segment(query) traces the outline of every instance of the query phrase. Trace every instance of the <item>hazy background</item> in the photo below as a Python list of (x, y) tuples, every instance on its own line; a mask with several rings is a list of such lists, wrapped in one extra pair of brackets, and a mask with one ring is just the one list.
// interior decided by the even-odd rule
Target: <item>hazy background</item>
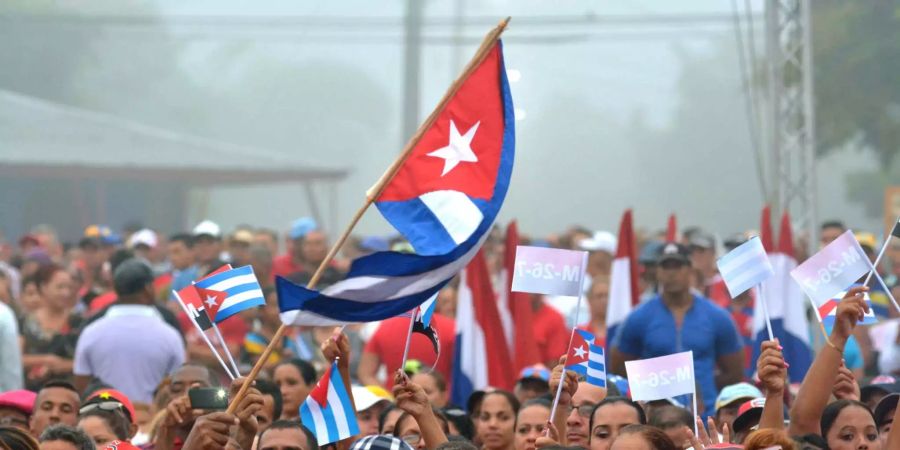
[[(492, 24), (505, 15), (514, 17), (505, 37), (506, 66), (522, 75), (511, 85), (518, 114), (515, 176), (500, 221), (517, 218), (526, 234), (546, 234), (576, 223), (614, 231), (623, 208), (633, 207), (640, 228), (661, 229), (671, 211), (678, 213), (680, 225), (700, 225), (722, 235), (757, 226), (763, 195), (757, 182), (738, 62), (731, 1), (713, 0), (650, 1), (432, 0), (424, 2), (420, 119), (428, 114)], [(173, 131), (275, 152), (300, 164), (349, 169), (350, 174), (332, 197), (324, 187), (315, 191), (324, 205), (336, 203), (336, 222), (343, 226), (361, 203), (366, 189), (375, 181), (407, 140), (402, 131), (404, 1), (231, 1), (63, 1), (5, 0), (0, 5), (0, 89), (110, 114)], [(227, 232), (241, 222), (284, 230), (293, 219), (311, 212), (300, 183), (197, 190), (190, 196), (189, 224), (206, 217), (220, 222)], [(880, 232), (882, 211), (862, 206), (881, 203), (881, 187), (850, 193), (848, 178), (880, 166), (878, 154), (850, 145), (832, 151), (818, 161), (819, 219), (842, 218), (851, 226)], [(647, 19), (677, 15), (721, 18), (688, 23), (660, 20), (541, 25), (518, 19), (595, 16)], [(362, 233), (387, 233), (390, 227), (372, 210), (357, 230)], [(464, 45), (453, 46), (454, 16), (462, 4)], [(762, 1), (753, 1), (758, 49), (762, 50)], [(10, 234), (21, 231), (1, 219), (0, 226)], [(148, 217), (132, 217), (150, 224), (159, 211), (147, 212)], [(130, 152), (129, 147), (101, 151)], [(155, 155), (137, 155), (150, 163)]]

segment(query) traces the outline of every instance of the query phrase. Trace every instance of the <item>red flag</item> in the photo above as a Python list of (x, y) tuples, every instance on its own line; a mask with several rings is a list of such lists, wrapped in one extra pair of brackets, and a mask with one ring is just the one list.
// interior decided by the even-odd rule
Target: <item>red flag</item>
[(763, 245), (767, 252), (768, 253), (773, 252), (774, 248), (773, 244), (774, 240), (774, 234), (771, 223), (771, 210), (769, 205), (765, 205), (762, 211), (761, 215), (760, 238)]
[(472, 297), (475, 320), (481, 327), (484, 337), (488, 374), (488, 382), (490, 386), (511, 390), (516, 377), (506, 342), (501, 319), (497, 307), (497, 303), (484, 255), (482, 249), (475, 256), (466, 268), (466, 281)]
[[(628, 209), (624, 213), (620, 223), (619, 234), (615, 259), (627, 258), (629, 262), (629, 268), (631, 303), (632, 306), (637, 306), (640, 301), (640, 293), (638, 290), (638, 268), (636, 243), (633, 228), (632, 210)], [(675, 230), (674, 215), (670, 217), (671, 229)]]
[(511, 287), (515, 264), (516, 247), (520, 244), (516, 221), (512, 221), (508, 226), (506, 232), (504, 262), (505, 269), (507, 276), (506, 282), (507, 304), (512, 317), (513, 337), (513, 345), (512, 349), (514, 362), (514, 370), (517, 375), (522, 369), (540, 363), (540, 357), (537, 351), (537, 346), (534, 338), (531, 300), (529, 294), (520, 292), (512, 292)]
[(786, 209), (783, 213), (779, 233), (779, 242), (777, 252), (784, 254), (793, 259), (795, 255), (793, 243), (792, 228), (789, 213)]
[(191, 320), (199, 325), (201, 329), (205, 331), (212, 328), (212, 323), (206, 311), (203, 300), (195, 285), (190, 285), (178, 291), (178, 296), (184, 304), (188, 312), (188, 316)]
[(196, 287), (196, 289), (202, 301), (203, 301), (206, 312), (209, 319), (214, 322), (219, 309), (227, 296), (227, 293), (222, 291), (217, 291), (210, 289)]
[(666, 235), (666, 242), (676, 242), (678, 236), (677, 222), (676, 217), (674, 213), (671, 213), (668, 219)]

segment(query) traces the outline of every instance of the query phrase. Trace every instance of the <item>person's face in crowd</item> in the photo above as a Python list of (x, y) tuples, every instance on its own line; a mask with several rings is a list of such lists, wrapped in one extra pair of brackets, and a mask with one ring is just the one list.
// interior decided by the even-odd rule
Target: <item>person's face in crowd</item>
[(359, 427), (361, 436), (371, 435), (372, 434), (378, 434), (378, 420), (381, 413), (386, 406), (385, 402), (379, 402), (374, 405), (362, 411), (357, 412), (357, 420)]
[(881, 444), (874, 421), (870, 413), (861, 407), (852, 405), (844, 408), (839, 412), (833, 424), (825, 437), (830, 450), (854, 450), (859, 449), (880, 450)]
[(38, 437), (49, 425), (62, 424), (75, 427), (77, 420), (77, 416), (80, 403), (79, 398), (77, 393), (68, 389), (59, 387), (50, 387), (41, 390), (36, 397), (34, 411), (32, 415), (30, 427), (33, 435)]
[(514, 446), (515, 450), (535, 450), (535, 440), (541, 436), (546, 424), (549, 420), (550, 412), (546, 407), (538, 405), (533, 405), (520, 410), (516, 422), (515, 431)]
[(493, 450), (509, 448), (514, 439), (515, 414), (509, 402), (504, 396), (497, 394), (487, 394), (482, 402), (476, 426), (476, 432), (484, 448)]
[(236, 241), (231, 241), (229, 244), (229, 253), (231, 256), (233, 265), (237, 267), (247, 265), (250, 263), (250, 246), (248, 242)]
[(613, 255), (604, 251), (593, 251), (589, 253), (587, 271), (591, 276), (604, 275), (608, 275), (610, 274)]
[(107, 422), (97, 416), (89, 416), (79, 420), (78, 427), (80, 428), (90, 437), (95, 444), (97, 448), (105, 448), (105, 446), (118, 439), (117, 438), (109, 426)]
[(690, 248), (690, 259), (694, 268), (703, 272), (715, 270), (716, 266), (715, 250), (694, 245), (693, 245)]
[(101, 266), (106, 260), (106, 254), (100, 250), (99, 246), (92, 244), (81, 246), (81, 258), (89, 270), (95, 270)]
[(727, 424), (731, 430), (734, 422), (737, 417), (740, 405), (750, 399), (739, 399), (725, 406), (716, 411), (715, 418), (717, 424), (720, 428)]
[(628, 433), (619, 436), (612, 444), (611, 450), (656, 450), (652, 443), (650, 442), (639, 433)]
[(73, 298), (73, 294), (74, 290), (72, 277), (69, 273), (63, 270), (57, 270), (51, 277), (49, 281), (39, 287), (40, 294), (43, 300), (43, 305), (57, 309), (68, 309), (74, 307)]
[(606, 397), (606, 389), (595, 386), (584, 382), (580, 382), (576, 392), (572, 398), (572, 403), (573, 407), (569, 415), (566, 420), (567, 429), (566, 436), (568, 444), (573, 446), (588, 447), (589, 424), (590, 415), (594, 407)]
[(617, 437), (621, 429), (628, 425), (639, 424), (639, 419), (637, 411), (630, 405), (622, 403), (609, 404), (597, 409), (594, 414), (593, 421), (593, 426), (590, 437), (590, 450), (608, 450)]
[(195, 239), (194, 248), (196, 259), (202, 264), (208, 264), (217, 260), (221, 252), (221, 240), (207, 235), (201, 235)]
[(395, 408), (388, 413), (385, 418), (384, 425), (383, 429), (381, 434), (390, 435), (394, 434), (396, 423), (400, 416), (402, 415), (403, 411), (398, 408)]
[(254, 245), (261, 245), (265, 247), (269, 250), (272, 255), (278, 255), (278, 246), (277, 242), (273, 236), (268, 233), (259, 232), (254, 235)]
[(211, 375), (206, 368), (197, 366), (183, 366), (176, 371), (172, 376), (172, 380), (169, 386), (169, 389), (172, 399), (187, 394), (188, 390), (193, 387), (211, 387)]
[(258, 430), (265, 430), (273, 421), (275, 414), (274, 407), (275, 409), (275, 400), (271, 395), (262, 395), (263, 405), (256, 416), (258, 423)]
[(838, 227), (828, 227), (821, 230), (820, 239), (821, 248), (827, 245), (836, 239), (842, 234), (844, 233), (844, 230)]
[(81, 450), (73, 444), (67, 441), (57, 440), (53, 440), (51, 441), (45, 441), (40, 443), (40, 450)]
[(173, 241), (168, 244), (168, 257), (173, 267), (178, 270), (185, 270), (194, 264), (194, 259), (195, 257), (193, 248), (189, 248), (183, 241)]
[(449, 318), (455, 318), (457, 305), (457, 290), (454, 288), (449, 286), (439, 291), (435, 307), (435, 312)]
[(9, 407), (0, 407), (0, 426), (7, 426), (16, 427), (26, 431), (29, 431), (29, 416), (24, 412), (18, 409)]
[(602, 280), (598, 279), (593, 282), (588, 297), (588, 301), (591, 313), (592, 319), (600, 319), (605, 322), (609, 293), (609, 282), (605, 279)]
[(523, 403), (527, 401), (541, 396), (547, 392), (540, 391), (533, 389), (534, 385), (524, 385), (518, 382), (514, 388), (513, 392), (515, 396), (520, 403)]
[(660, 412), (656, 413), (660, 421), (660, 429), (677, 445), (682, 448), (686, 448), (690, 447), (691, 429), (681, 422), (681, 418), (679, 414), (679, 408), (674, 406), (664, 407)]
[(436, 380), (432, 375), (425, 373), (417, 373), (412, 377), (411, 381), (421, 386), (425, 391), (432, 406), (439, 408), (445, 407), (447, 402), (447, 396), (445, 391), (440, 390)]
[(24, 312), (33, 312), (42, 306), (42, 299), (36, 283), (28, 283), (22, 287), (19, 300)]
[(675, 295), (680, 295), (688, 292), (692, 284), (694, 273), (690, 265), (676, 260), (667, 260), (658, 265), (657, 270), (657, 277), (661, 292), (664, 294)]
[(309, 394), (310, 388), (303, 379), (299, 370), (293, 364), (283, 364), (276, 367), (273, 376), (274, 381), (279, 388), (283, 398), (282, 418), (291, 418), (296, 417), (299, 413), (299, 408)]
[[(396, 430), (396, 435), (416, 450), (425, 450), (426, 448), (425, 442), (421, 435), (420, 427), (417, 422), (410, 417), (401, 422)], [(362, 431), (360, 435), (364, 435)]]
[(257, 450), (309, 450), (306, 435), (299, 429), (293, 428), (291, 429), (277, 429), (266, 431), (261, 437), (257, 446)]
[(320, 231), (311, 231), (303, 238), (301, 246), (301, 254), (304, 261), (310, 264), (317, 265), (324, 260), (328, 250), (326, 237), (324, 233)]

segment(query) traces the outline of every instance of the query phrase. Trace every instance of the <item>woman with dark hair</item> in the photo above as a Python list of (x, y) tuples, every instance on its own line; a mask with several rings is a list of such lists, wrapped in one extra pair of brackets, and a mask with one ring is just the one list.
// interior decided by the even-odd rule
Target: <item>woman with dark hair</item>
[(274, 367), (272, 379), (279, 388), (281, 392), (283, 403), (281, 414), (281, 419), (290, 420), (299, 420), (299, 409), (305, 400), (316, 381), (317, 375), (315, 370), (311, 364), (299, 359), (292, 359), (280, 363)]
[(873, 414), (864, 403), (853, 400), (840, 400), (827, 405), (823, 412), (820, 422), (822, 436), (826, 439), (830, 450), (851, 450), (865, 448), (872, 450), (877, 450), (881, 448), (881, 443)]
[(630, 425), (623, 427), (617, 437), (612, 444), (611, 449), (614, 450), (678, 450), (678, 448), (670, 438), (660, 429), (646, 425)]
[(482, 400), (479, 414), (475, 421), (476, 425), (476, 440), (482, 444), (482, 449), (491, 450), (514, 450), (515, 422), (520, 406), (519, 402), (511, 392), (497, 390), (485, 394)]
[(646, 425), (647, 421), (646, 416), (640, 405), (625, 397), (609, 397), (598, 403), (590, 417), (589, 427), (590, 433), (588, 438), (590, 450), (609, 450), (611, 446), (623, 428), (629, 425)]
[(388, 404), (379, 415), (379, 425), (378, 430), (379, 434), (392, 435), (396, 427), (396, 424), (399, 418), (403, 413), (403, 411), (392, 404)]
[(103, 448), (114, 441), (128, 441), (132, 438), (135, 428), (120, 407), (116, 409), (93, 408), (80, 414), (78, 428), (82, 429), (93, 441), (98, 448)]
[(443, 443), (447, 442), (448, 425), (447, 420), (440, 411), (434, 408), (430, 403), (424, 389), (419, 385), (409, 380), (405, 373), (398, 371), (394, 379), (393, 393), (398, 408), (404, 411), (396, 423), (394, 434), (416, 450), (433, 449)]
[(519, 410), (516, 419), (514, 443), (515, 450), (534, 450), (536, 447), (535, 442), (543, 433), (550, 418), (551, 402), (542, 398), (537, 398), (525, 402)]
[(449, 407), (442, 410), (448, 421), (450, 436), (461, 436), (470, 441), (472, 441), (475, 434), (475, 426), (470, 416), (463, 410), (457, 407)]
[(81, 317), (73, 312), (76, 302), (72, 276), (59, 265), (47, 265), (40, 268), (36, 274), (37, 289), (40, 296), (40, 306), (31, 314), (24, 317), (20, 328), (23, 339), (23, 365), (25, 369), (26, 387), (32, 390), (38, 389), (43, 382), (52, 377), (71, 375), (77, 338), (77, 331), (81, 323)]
[(31, 435), (20, 429), (15, 427), (0, 426), (0, 450), (39, 450), (39, 444)]

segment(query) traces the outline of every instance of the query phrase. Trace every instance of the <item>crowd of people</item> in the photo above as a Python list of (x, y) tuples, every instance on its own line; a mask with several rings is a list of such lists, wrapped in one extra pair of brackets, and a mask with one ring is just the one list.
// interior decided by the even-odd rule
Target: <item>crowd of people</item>
[[(452, 282), (439, 293), (432, 324), (441, 340), (438, 354), (428, 339), (415, 335), (405, 365), (402, 353), (410, 318), (400, 317), (338, 329), (327, 327), (292, 327), (274, 346), (259, 375), (232, 412), (192, 408), (190, 389), (216, 388), (233, 399), (246, 378), (231, 380), (212, 348), (223, 348), (235, 358), (240, 374), (248, 374), (281, 326), (275, 280), (277, 275), (305, 285), (326, 257), (331, 242), (313, 218), (301, 218), (285, 232), (240, 225), (229, 234), (207, 219), (188, 232), (167, 235), (135, 225), (119, 231), (97, 224), (87, 228), (77, 242), (64, 242), (51, 226), (39, 225), (17, 240), (0, 240), (0, 449), (286, 449), (318, 450), (317, 436), (300, 422), (300, 407), (327, 368), (336, 360), (354, 403), (360, 434), (334, 444), (341, 449), (518, 450), (581, 448), (593, 450), (702, 448), (791, 449), (900, 449), (900, 433), (891, 431), (900, 392), (900, 341), (897, 310), (876, 327), (856, 325), (870, 305), (863, 298), (885, 294), (879, 286), (853, 288), (841, 299), (828, 339), (820, 336), (813, 363), (803, 380), (789, 380), (780, 342), (765, 340), (753, 361), (752, 294), (731, 298), (715, 266), (716, 257), (746, 240), (747, 233), (722, 240), (699, 228), (684, 229), (676, 241), (655, 233), (638, 233), (640, 305), (610, 334), (606, 324), (611, 268), (617, 247), (615, 234), (575, 226), (555, 236), (523, 238), (522, 243), (589, 251), (582, 319), (575, 323), (573, 299), (531, 295), (532, 329), (539, 363), (520, 372), (511, 391), (487, 387), (473, 393), (465, 404), (450, 404), (458, 283)], [(267, 302), (220, 322), (217, 335), (200, 332), (172, 294), (225, 265), (252, 267)], [(693, 350), (698, 408), (680, 398), (645, 402), (631, 401), (624, 362)], [(607, 351), (607, 388), (594, 386), (563, 370), (572, 326), (590, 331)], [(355, 257), (382, 250), (412, 251), (401, 238), (351, 237), (320, 277), (319, 287), (340, 281)], [(497, 291), (504, 289), (504, 237), (497, 227), (482, 247)], [(889, 288), (900, 294), (900, 244), (889, 243), (881, 270)], [(826, 222), (820, 230), (823, 246), (847, 230), (841, 222)], [(874, 236), (861, 232), (856, 238), (874, 261), (879, 246)], [(562, 383), (558, 410), (551, 421), (554, 395)], [(795, 253), (800, 261), (806, 253), (801, 244)]]

